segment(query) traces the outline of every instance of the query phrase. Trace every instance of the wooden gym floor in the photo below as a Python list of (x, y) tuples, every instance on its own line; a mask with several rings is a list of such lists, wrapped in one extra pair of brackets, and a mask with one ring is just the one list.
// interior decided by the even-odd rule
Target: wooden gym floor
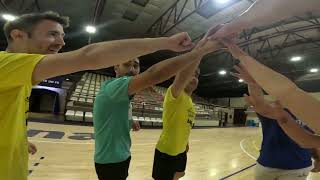
[[(186, 174), (181, 180), (193, 180), (197, 179), (202, 180), (228, 179), (233, 180), (251, 180), (252, 178), (255, 160), (258, 156), (261, 139), (261, 128), (211, 128), (209, 129), (193, 129), (191, 133), (190, 142), (190, 150), (188, 154), (188, 160)], [(33, 135), (28, 139), (37, 146), (38, 150), (37, 154), (30, 156), (29, 167), (29, 180), (96, 180), (97, 178), (95, 173), (93, 160), (94, 146), (94, 142), (92, 139), (93, 127), (89, 126), (68, 125), (44, 123), (33, 122), (29, 122), (29, 131), (33, 131)], [(160, 129), (143, 129), (138, 132), (132, 132), (132, 158), (128, 180), (152, 180), (151, 175), (154, 151), (155, 146), (161, 131)], [(46, 131), (56, 131), (55, 134), (61, 137), (51, 136), (46, 132), (35, 133), (39, 130)], [(320, 174), (310, 174), (309, 180), (320, 179)]]

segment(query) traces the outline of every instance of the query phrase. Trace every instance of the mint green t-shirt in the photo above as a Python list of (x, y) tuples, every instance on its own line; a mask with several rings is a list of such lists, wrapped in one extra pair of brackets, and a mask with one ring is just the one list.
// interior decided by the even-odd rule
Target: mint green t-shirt
[(117, 78), (112, 80), (106, 81), (102, 84), (100, 91), (96, 97), (94, 104), (93, 113), (93, 119), (95, 139), (95, 154), (94, 158), (95, 162), (100, 164), (115, 163), (121, 162), (127, 160), (130, 156), (130, 152), (131, 142), (130, 133), (132, 122), (132, 107), (130, 102), (130, 98), (128, 94), (128, 84), (132, 77), (126, 77)]

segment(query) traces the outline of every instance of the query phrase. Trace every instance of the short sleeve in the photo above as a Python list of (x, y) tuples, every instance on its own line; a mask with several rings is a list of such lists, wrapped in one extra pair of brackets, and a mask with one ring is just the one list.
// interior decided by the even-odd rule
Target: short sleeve
[(31, 85), (32, 83), (32, 77), (34, 69), (38, 62), (43, 59), (45, 55), (34, 54), (14, 53), (0, 52), (0, 86), (12, 86)]
[(133, 77), (129, 77), (125, 76), (126, 77), (123, 77), (113, 80), (105, 85), (104, 90), (104, 95), (106, 95), (111, 99), (119, 101), (128, 100), (129, 100), (128, 90), (128, 86), (130, 81), (132, 78)]
[(183, 97), (183, 93), (179, 93), (181, 94), (177, 97), (174, 97), (172, 94), (172, 86), (170, 86), (167, 90), (165, 97), (165, 101), (169, 102), (178, 101), (182, 99)]

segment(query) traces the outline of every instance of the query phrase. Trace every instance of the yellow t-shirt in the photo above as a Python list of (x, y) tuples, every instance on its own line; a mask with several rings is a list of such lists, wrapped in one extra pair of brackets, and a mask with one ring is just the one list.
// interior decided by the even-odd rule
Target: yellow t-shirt
[(159, 140), (156, 147), (160, 152), (165, 153), (172, 156), (175, 156), (185, 151), (187, 146), (191, 128), (194, 124), (195, 114), (195, 109), (191, 97), (187, 95), (184, 91), (176, 98), (174, 98), (171, 92), (171, 85), (167, 91), (164, 101), (163, 106), (163, 129)]
[(28, 102), (32, 87), (32, 74), (36, 64), (45, 56), (41, 55), (17, 53), (9, 53), (1, 51), (0, 54), (0, 180), (26, 180), (28, 173), (28, 157), (27, 134), (27, 126), (26, 121), (27, 117), (27, 113), (29, 106), (29, 102)]

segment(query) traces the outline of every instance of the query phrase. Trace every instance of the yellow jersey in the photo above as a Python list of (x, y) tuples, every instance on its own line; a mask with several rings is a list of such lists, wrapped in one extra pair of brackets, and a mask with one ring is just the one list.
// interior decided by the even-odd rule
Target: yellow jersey
[(45, 55), (41, 55), (18, 53), (10, 53), (2, 51), (0, 54), (0, 180), (26, 180), (28, 173), (28, 154), (27, 131), (27, 125), (26, 123), (29, 104), (28, 100), (31, 93), (32, 85), (32, 74), (36, 65)]
[(173, 156), (177, 155), (184, 152), (188, 143), (190, 132), (194, 124), (195, 114), (195, 109), (191, 97), (183, 91), (177, 98), (174, 98), (171, 91), (171, 85), (167, 90), (163, 104), (163, 116), (162, 114), (163, 122), (163, 129), (156, 147), (160, 152)]

